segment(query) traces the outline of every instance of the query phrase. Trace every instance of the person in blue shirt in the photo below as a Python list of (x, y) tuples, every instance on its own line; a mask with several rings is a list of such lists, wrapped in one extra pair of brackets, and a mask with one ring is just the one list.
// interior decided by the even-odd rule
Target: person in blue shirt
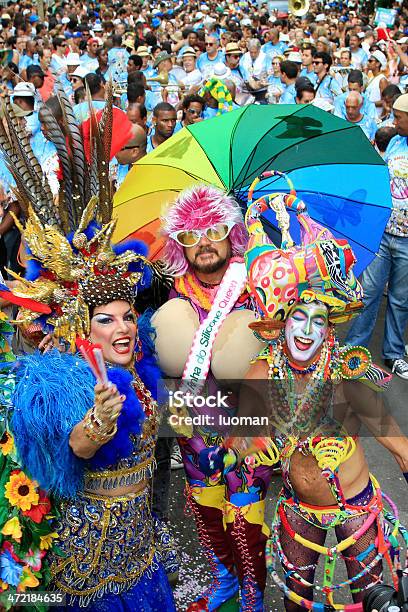
[(178, 132), (181, 129), (186, 126), (195, 124), (203, 120), (203, 114), (206, 104), (204, 99), (200, 96), (196, 94), (192, 94), (184, 97), (182, 104), (182, 109), (183, 113), (181, 121), (177, 121), (174, 133)]
[(279, 102), (282, 104), (296, 104), (296, 90), (295, 85), (299, 70), (298, 65), (294, 62), (286, 60), (281, 63), (281, 80), (285, 87)]
[(223, 63), (225, 58), (224, 54), (219, 48), (219, 43), (218, 39), (215, 35), (211, 34), (211, 35), (206, 36), (205, 47), (206, 45), (206, 52), (200, 55), (197, 61), (197, 68), (202, 72), (204, 76), (211, 71), (215, 64), (219, 63)]
[(154, 132), (149, 135), (147, 139), (146, 154), (152, 151), (173, 135), (176, 126), (177, 116), (175, 108), (170, 104), (166, 102), (162, 102), (157, 104), (153, 111), (153, 122)]
[(393, 108), (397, 133), (390, 141), (384, 155), (389, 170), (392, 201), (392, 210), (380, 244), (376, 252), (376, 256), (363, 273), (361, 280), (364, 296), (364, 308), (349, 330), (345, 344), (365, 346), (369, 345), (376, 323), (385, 285), (388, 281), (388, 291), (382, 354), (386, 366), (395, 374), (404, 380), (408, 380), (408, 362), (404, 359), (405, 347), (404, 337), (408, 321), (408, 302), (407, 297), (408, 273), (408, 94), (403, 94), (394, 103)]
[(280, 41), (279, 36), (279, 30), (276, 28), (272, 28), (264, 34), (264, 39), (268, 41), (262, 46), (262, 51), (272, 59), (274, 57), (283, 55), (287, 47), (286, 43)]
[(348, 90), (335, 98), (334, 103), (334, 114), (339, 117), (346, 118), (346, 100), (350, 92), (353, 91), (361, 94), (363, 101), (363, 105), (361, 111), (365, 116), (369, 116), (375, 121), (377, 117), (377, 113), (375, 105), (368, 98), (363, 92), (363, 73), (359, 70), (352, 70), (348, 76)]
[[(166, 51), (162, 51), (157, 55), (153, 65), (154, 69), (154, 73), (153, 77), (149, 77), (147, 80), (158, 77), (161, 75), (167, 77), (168, 83), (169, 86), (173, 86), (173, 91), (166, 85), (167, 95), (167, 102), (176, 104), (179, 100), (178, 93), (178, 82), (176, 77), (171, 72), (173, 66), (171, 56)], [(156, 81), (151, 81), (149, 84), (151, 88), (151, 95), (146, 97), (146, 106), (148, 110), (152, 110), (158, 104), (163, 101), (164, 86)]]
[(318, 77), (314, 71), (313, 61), (316, 50), (314, 46), (310, 43), (304, 43), (302, 46), (301, 57), (302, 55), (302, 68), (299, 76), (303, 77), (307, 77), (314, 86), (317, 82)]
[(122, 46), (122, 37), (119, 35), (112, 35), (112, 41), (113, 47), (108, 52), (108, 62), (110, 71), (110, 75), (115, 82), (122, 83), (126, 83), (127, 75), (127, 67), (130, 55), (127, 49)]
[(332, 105), (337, 96), (341, 95), (342, 91), (340, 86), (336, 79), (328, 73), (333, 62), (330, 55), (324, 52), (317, 52), (314, 57), (313, 62), (314, 67), (317, 78), (316, 87), (316, 98), (326, 100)]
[(345, 119), (348, 121), (359, 125), (369, 140), (373, 143), (377, 127), (377, 125), (374, 119), (368, 115), (365, 115), (362, 110), (363, 104), (363, 98), (361, 94), (355, 91), (353, 91), (348, 93), (345, 103), (346, 111), (346, 115)]
[(28, 40), (26, 44), (26, 48), (24, 54), (20, 57), (18, 65), (19, 71), (23, 78), (26, 76), (22, 73), (31, 65), (39, 65), (39, 61), (37, 52), (38, 42), (33, 40)]
[(80, 62), (81, 66), (85, 66), (90, 72), (96, 71), (99, 67), (99, 63), (97, 55), (98, 47), (99, 49), (99, 44), (98, 39), (94, 38), (90, 38), (87, 43), (87, 52), (80, 56)]
[(351, 52), (352, 60), (352, 65), (357, 69), (362, 69), (366, 67), (368, 60), (368, 55), (361, 46), (361, 42), (358, 36), (354, 34), (350, 36), (349, 43), (349, 47)]

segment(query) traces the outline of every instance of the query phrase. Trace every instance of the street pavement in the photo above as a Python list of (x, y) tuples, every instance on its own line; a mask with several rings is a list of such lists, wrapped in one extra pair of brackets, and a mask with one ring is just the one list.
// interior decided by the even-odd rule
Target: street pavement
[[(208, 565), (198, 543), (193, 518), (185, 514), (184, 479), (184, 470), (172, 471), (172, 478), (170, 494), (170, 524), (179, 546), (181, 561), (181, 568), (179, 580), (174, 592), (178, 612), (186, 610), (187, 605), (203, 592), (210, 582)], [(393, 457), (373, 439), (366, 437), (363, 442), (371, 472), (377, 476), (383, 488), (398, 505), (402, 522), (408, 525), (407, 485)], [(408, 435), (408, 382), (395, 377), (388, 392), (389, 404), (404, 430)], [(265, 612), (284, 612), (281, 594), (268, 577), (265, 601)], [(381, 365), (381, 344), (384, 326), (384, 304), (383, 304), (370, 348), (375, 362)], [(274, 477), (267, 499), (267, 521), (270, 525), (277, 494), (281, 485), (281, 477)], [(347, 590), (343, 589), (334, 598), (338, 602), (350, 601)], [(339, 561), (336, 570), (338, 578), (342, 580), (346, 578), (343, 562)], [(338, 330), (343, 338), (347, 328), (343, 326)], [(389, 573), (385, 580), (389, 582)]]

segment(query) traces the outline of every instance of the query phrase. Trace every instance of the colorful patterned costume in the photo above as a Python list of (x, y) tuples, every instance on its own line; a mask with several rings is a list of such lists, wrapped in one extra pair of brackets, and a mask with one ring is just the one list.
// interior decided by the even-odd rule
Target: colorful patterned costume
[[(97, 412), (93, 356), (88, 363), (75, 353), (75, 342), (90, 335), (93, 309), (120, 301), (132, 304), (137, 290), (149, 285), (151, 275), (144, 244), (134, 242), (115, 247), (110, 241), (115, 225), (107, 175), (112, 125), (112, 94), (110, 90), (100, 125), (93, 123), (91, 148), (94, 167), (86, 167), (82, 138), (66, 99), (60, 95), (71, 149), (58, 136), (58, 126), (50, 117), (49, 128), (58, 145), (63, 171), (65, 201), (59, 209), (48, 195), (41, 178), (29, 164), (29, 150), (22, 155), (13, 139), (6, 146), (6, 153), (20, 192), (20, 201), (27, 205), (25, 225), (21, 229), (29, 255), (27, 274), (14, 294), (28, 301), (19, 313), (19, 323), (26, 329), (34, 322), (53, 334), (72, 354), (54, 350), (43, 355), (37, 352), (20, 360), (15, 371), (16, 383), (7, 424), (13, 436), (21, 464), (34, 483), (24, 482), (18, 490), (21, 497), (28, 489), (33, 507), (44, 491), (51, 496), (57, 509), (43, 527), (44, 542), (40, 549), (50, 549), (47, 558), (51, 582), (46, 589), (66, 593), (67, 604), (71, 609), (103, 610), (139, 610), (144, 612), (175, 611), (172, 594), (163, 564), (168, 562), (167, 570), (174, 573), (177, 569), (168, 534), (150, 512), (150, 480), (152, 475), (159, 417), (156, 397), (160, 372), (152, 355), (149, 324), (140, 318), (135, 352), (128, 368), (107, 364), (107, 378), (124, 398), (119, 413), (108, 422)], [(81, 458), (71, 450), (71, 433), (79, 423), (88, 445), (95, 441), (97, 450), (90, 460)], [(29, 299), (35, 298), (44, 305), (42, 314), (30, 308)], [(132, 491), (115, 498), (110, 491), (130, 487)], [(26, 538), (27, 522), (21, 521), (22, 541)], [(51, 512), (47, 499), (41, 505), (47, 515)], [(20, 550), (18, 533), (14, 531), (16, 551)]]
[[(169, 301), (154, 315), (152, 322), (156, 329), (156, 348), (162, 369), (169, 377), (182, 377), (181, 389), (192, 382), (187, 365), (195, 363), (196, 347), (207, 347), (206, 364), (199, 354), (197, 363), (203, 365), (198, 384), (190, 391), (194, 395), (214, 395), (222, 386), (222, 379), (241, 379), (260, 346), (249, 333), (248, 323), (254, 320), (253, 311), (254, 306), (245, 289), (246, 275), (242, 257), (247, 237), (238, 205), (219, 190), (205, 186), (199, 186), (182, 193), (169, 210), (164, 221), (167, 238), (165, 259), (176, 277)], [(188, 609), (195, 610), (215, 610), (227, 600), (236, 598), (241, 586), (241, 609), (247, 611), (261, 610), (266, 579), (264, 549), (268, 530), (264, 522), (265, 497), (272, 473), (270, 463), (266, 460), (255, 468), (247, 460), (224, 475), (223, 464), (211, 465), (222, 442), (226, 429), (219, 425), (218, 417), (235, 415), (237, 401), (229, 400), (227, 406), (205, 407), (197, 412), (202, 416), (208, 416), (212, 423), (195, 427), (193, 431), (175, 428), (180, 437), (179, 442), (187, 478), (187, 493), (188, 506), (195, 518), (201, 542), (213, 574), (213, 583), (203, 596)], [(229, 236), (231, 251), (227, 269), (220, 284), (212, 287), (200, 282), (192, 267), (188, 265), (183, 249), (171, 236), (173, 232), (184, 230), (203, 230), (231, 222), (232, 229)], [(217, 330), (214, 342), (209, 349), (207, 342), (215, 326)]]
[[(326, 604), (340, 610), (362, 610), (362, 600), (367, 589), (382, 579), (382, 559), (386, 560), (396, 581), (395, 570), (400, 568), (397, 537), (399, 530), (407, 544), (407, 532), (400, 526), (395, 506), (382, 491), (372, 475), (367, 486), (351, 499), (345, 499), (340, 482), (339, 469), (355, 454), (358, 438), (349, 434), (337, 419), (335, 395), (340, 383), (360, 382), (358, 402), (364, 404), (365, 384), (377, 391), (383, 391), (391, 377), (372, 363), (370, 353), (363, 347), (339, 347), (335, 336), (333, 323), (348, 320), (361, 309), (361, 289), (352, 272), (354, 256), (346, 240), (336, 240), (330, 232), (312, 220), (307, 214), (305, 204), (298, 199), (291, 183), (289, 194), (276, 193), (253, 203), (252, 195), (257, 179), (250, 190), (246, 221), (250, 237), (248, 250), (245, 255), (250, 290), (265, 320), (252, 326), (256, 333), (267, 345), (257, 358), (266, 361), (268, 374), (268, 408), (282, 465), (284, 486), (279, 498), (268, 548), (268, 565), (274, 581), (284, 591), (286, 610), (310, 609), (323, 610), (324, 604), (312, 601), (314, 589), (324, 595)], [(303, 369), (291, 361), (291, 354), (284, 350), (285, 337), (284, 324), (293, 307), (300, 303), (309, 304), (324, 304), (328, 310), (329, 333), (316, 360)], [(290, 478), (292, 462), (298, 453), (307, 461), (308, 456), (313, 457), (333, 496), (333, 506), (311, 505), (299, 500)], [(282, 246), (278, 248), (270, 242), (263, 230), (258, 215), (269, 206), (275, 211), (282, 234)], [(289, 233), (289, 217), (285, 207), (296, 211), (301, 230), (301, 246), (294, 245)], [(349, 584), (355, 604), (335, 604), (333, 598), (334, 592)], [(345, 559), (349, 579), (339, 584), (333, 583), (337, 558)], [(316, 585), (315, 572), (320, 554), (325, 556), (323, 586)], [(324, 546), (328, 529), (335, 529), (338, 545)], [(281, 580), (275, 568), (278, 557), (285, 572), (286, 583)], [(384, 500), (391, 506), (391, 511), (384, 509)]]

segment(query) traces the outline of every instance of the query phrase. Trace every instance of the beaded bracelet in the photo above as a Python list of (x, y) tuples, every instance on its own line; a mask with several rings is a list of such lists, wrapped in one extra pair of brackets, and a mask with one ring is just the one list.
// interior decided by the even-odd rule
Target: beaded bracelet
[(86, 414), (83, 420), (84, 433), (90, 440), (99, 444), (104, 444), (114, 437), (117, 432), (117, 426), (116, 422), (108, 431), (108, 426), (99, 419), (95, 410), (95, 406), (93, 406)]

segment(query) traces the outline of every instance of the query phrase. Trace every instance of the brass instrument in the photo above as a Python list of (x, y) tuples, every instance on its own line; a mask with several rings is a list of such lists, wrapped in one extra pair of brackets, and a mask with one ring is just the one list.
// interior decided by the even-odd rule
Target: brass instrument
[(159, 83), (162, 87), (166, 87), (169, 83), (169, 77), (167, 72), (160, 72), (156, 77), (152, 77), (147, 79), (147, 82), (155, 82)]
[(289, 14), (294, 15), (292, 16), (298, 17), (302, 16), (308, 13), (310, 8), (310, 0), (288, 0), (288, 10)]
[(177, 88), (184, 91), (185, 87), (182, 83), (178, 82), (177, 85), (172, 83), (169, 84), (169, 73), (164, 71), (159, 73), (156, 77), (153, 77), (146, 79), (148, 83), (153, 82), (159, 83), (161, 87), (164, 88), (168, 87), (173, 88)]

